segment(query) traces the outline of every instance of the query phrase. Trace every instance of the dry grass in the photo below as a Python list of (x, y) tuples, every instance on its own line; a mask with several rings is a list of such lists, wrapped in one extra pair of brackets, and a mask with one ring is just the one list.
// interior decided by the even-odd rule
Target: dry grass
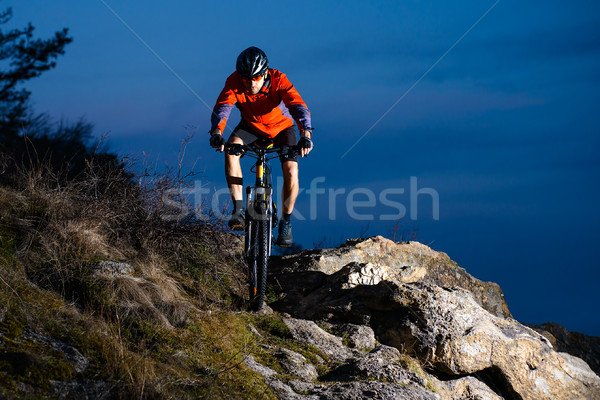
[[(18, 171), (17, 175), (2, 177), (0, 187), (0, 398), (36, 398), (57, 397), (51, 381), (87, 383), (96, 390), (87, 397), (113, 399), (276, 399), (264, 379), (243, 364), (243, 355), (250, 354), (266, 365), (281, 371), (278, 362), (267, 349), (273, 346), (287, 347), (301, 353), (322, 369), (327, 368), (327, 357), (314, 348), (296, 342), (290, 337), (289, 330), (277, 316), (255, 316), (240, 311), (246, 309), (247, 285), (240, 238), (224, 231), (219, 221), (195, 221), (192, 216), (172, 221), (160, 217), (174, 212), (164, 195), (169, 189), (186, 187), (186, 177), (179, 172), (158, 174), (147, 168), (141, 178), (135, 179), (120, 168), (107, 168), (89, 161), (86, 169), (70, 180), (51, 168), (16, 166), (3, 170)], [(78, 373), (67, 359), (47, 345), (27, 339), (30, 332), (63, 342), (78, 349), (89, 361), (89, 367)], [(416, 359), (405, 356), (399, 361), (404, 367), (422, 377), (427, 376)], [(15, 354), (31, 363), (23, 370), (3, 354)], [(98, 267), (104, 261), (127, 263), (124, 270)], [(0, 153), (0, 170), (8, 164), (7, 158)], [(251, 325), (261, 330), (258, 336), (252, 334)]]
[[(102, 382), (107, 398), (273, 398), (263, 381), (241, 364), (242, 355), (251, 352), (255, 345), (247, 327), (246, 315), (231, 312), (245, 307), (246, 284), (239, 237), (226, 233), (217, 222), (167, 221), (161, 218), (166, 206), (162, 201), (164, 191), (181, 181), (165, 175), (153, 185), (140, 186), (122, 170), (98, 170), (90, 163), (87, 170), (75, 179), (66, 181), (48, 168), (22, 169), (14, 184), (0, 187), (0, 352), (12, 351), (37, 357), (33, 370), (40, 369), (39, 373), (19, 374), (15, 366), (0, 358), (0, 396), (19, 397), (23, 387), (29, 387), (39, 396), (50, 395), (50, 379), (64, 379), (44, 372), (50, 367), (77, 381)], [(63, 341), (79, 349), (91, 362), (83, 373), (76, 373), (61, 357), (50, 350), (40, 359), (32, 344), (23, 340), (23, 334), (28, 330)], [(121, 274), (104, 274), (96, 267), (100, 261), (120, 261), (132, 266), (131, 271)]]

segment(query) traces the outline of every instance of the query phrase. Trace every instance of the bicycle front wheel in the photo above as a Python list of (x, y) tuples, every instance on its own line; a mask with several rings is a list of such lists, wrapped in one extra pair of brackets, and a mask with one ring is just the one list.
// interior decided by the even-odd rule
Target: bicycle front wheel
[(254, 293), (251, 293), (251, 306), (252, 310), (257, 311), (261, 310), (264, 304), (267, 282), (267, 270), (269, 254), (270, 236), (271, 232), (269, 219), (254, 221), (257, 226), (255, 239), (256, 241), (256, 257), (252, 266), (251, 270), (255, 271), (255, 283), (251, 289)]

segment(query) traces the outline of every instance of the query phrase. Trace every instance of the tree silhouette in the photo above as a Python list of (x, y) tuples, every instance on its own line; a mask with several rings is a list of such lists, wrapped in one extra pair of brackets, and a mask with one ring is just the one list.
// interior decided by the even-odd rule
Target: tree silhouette
[[(6, 31), (0, 30), (0, 64), (3, 68), (0, 72), (0, 139), (7, 146), (18, 137), (19, 130), (27, 123), (28, 100), (31, 93), (27, 89), (20, 88), (20, 84), (35, 77), (56, 66), (56, 58), (64, 53), (65, 46), (73, 40), (68, 35), (68, 28), (57, 31), (52, 38), (44, 40), (33, 38), (34, 27), (29, 23), (25, 28)], [(6, 24), (12, 17), (12, 9), (8, 8), (0, 14), (0, 25)]]
[[(49, 39), (37, 39), (33, 37), (34, 28), (30, 22), (24, 29), (0, 30), (0, 184), (14, 184), (19, 182), (22, 172), (29, 169), (45, 168), (59, 180), (83, 179), (90, 174), (97, 176), (100, 180), (110, 172), (120, 174), (124, 182), (130, 182), (132, 175), (124, 171), (124, 165), (117, 155), (107, 151), (98, 142), (94, 142), (92, 134), (93, 125), (83, 119), (73, 124), (62, 121), (54, 124), (47, 114), (34, 115), (27, 103), (31, 92), (21, 87), (21, 84), (55, 67), (58, 56), (64, 54), (64, 47), (73, 40), (68, 35), (68, 28), (58, 31)], [(13, 15), (10, 7), (0, 13), (0, 27), (10, 21)]]

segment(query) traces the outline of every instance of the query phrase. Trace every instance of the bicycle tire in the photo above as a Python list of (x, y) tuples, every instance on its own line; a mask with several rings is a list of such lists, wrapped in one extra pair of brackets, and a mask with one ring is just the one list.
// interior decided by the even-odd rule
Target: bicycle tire
[(257, 235), (257, 226), (256, 221), (250, 218), (250, 214), (247, 210), (246, 217), (245, 250), (246, 261), (248, 266), (249, 297), (250, 303), (250, 307), (252, 310), (254, 299), (258, 291), (257, 286), (257, 251), (256, 239)]
[(247, 219), (248, 223), (246, 229), (246, 255), (248, 267), (250, 310), (255, 311), (259, 311), (263, 306), (266, 292), (267, 274), (268, 259), (270, 254), (270, 237), (272, 230), (271, 225), (271, 218), (266, 216), (267, 212), (265, 208), (261, 207), (257, 214), (259, 218), (251, 218), (251, 213), (247, 211)]
[(260, 311), (262, 308), (264, 303), (267, 283), (267, 272), (269, 253), (269, 246), (270, 240), (269, 236), (271, 230), (269, 229), (270, 219), (266, 219), (264, 220), (256, 221), (258, 226), (258, 234), (256, 238), (257, 246), (256, 269), (256, 274), (257, 290), (253, 305), (253, 311)]

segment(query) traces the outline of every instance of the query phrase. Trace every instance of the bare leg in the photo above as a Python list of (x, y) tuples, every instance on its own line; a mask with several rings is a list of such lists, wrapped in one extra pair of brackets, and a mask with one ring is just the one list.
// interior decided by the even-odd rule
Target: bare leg
[[(236, 156), (228, 154), (225, 154), (225, 173), (227, 182), (231, 197), (233, 201), (243, 199), (243, 177), (240, 162), (240, 156)], [(234, 137), (229, 137), (229, 143), (236, 144), (243, 144), (242, 138)]]
[(299, 191), (298, 167), (298, 163), (294, 161), (286, 161), (282, 163), (284, 183), (282, 190), (283, 209), (282, 212), (286, 214), (291, 214), (293, 210)]

